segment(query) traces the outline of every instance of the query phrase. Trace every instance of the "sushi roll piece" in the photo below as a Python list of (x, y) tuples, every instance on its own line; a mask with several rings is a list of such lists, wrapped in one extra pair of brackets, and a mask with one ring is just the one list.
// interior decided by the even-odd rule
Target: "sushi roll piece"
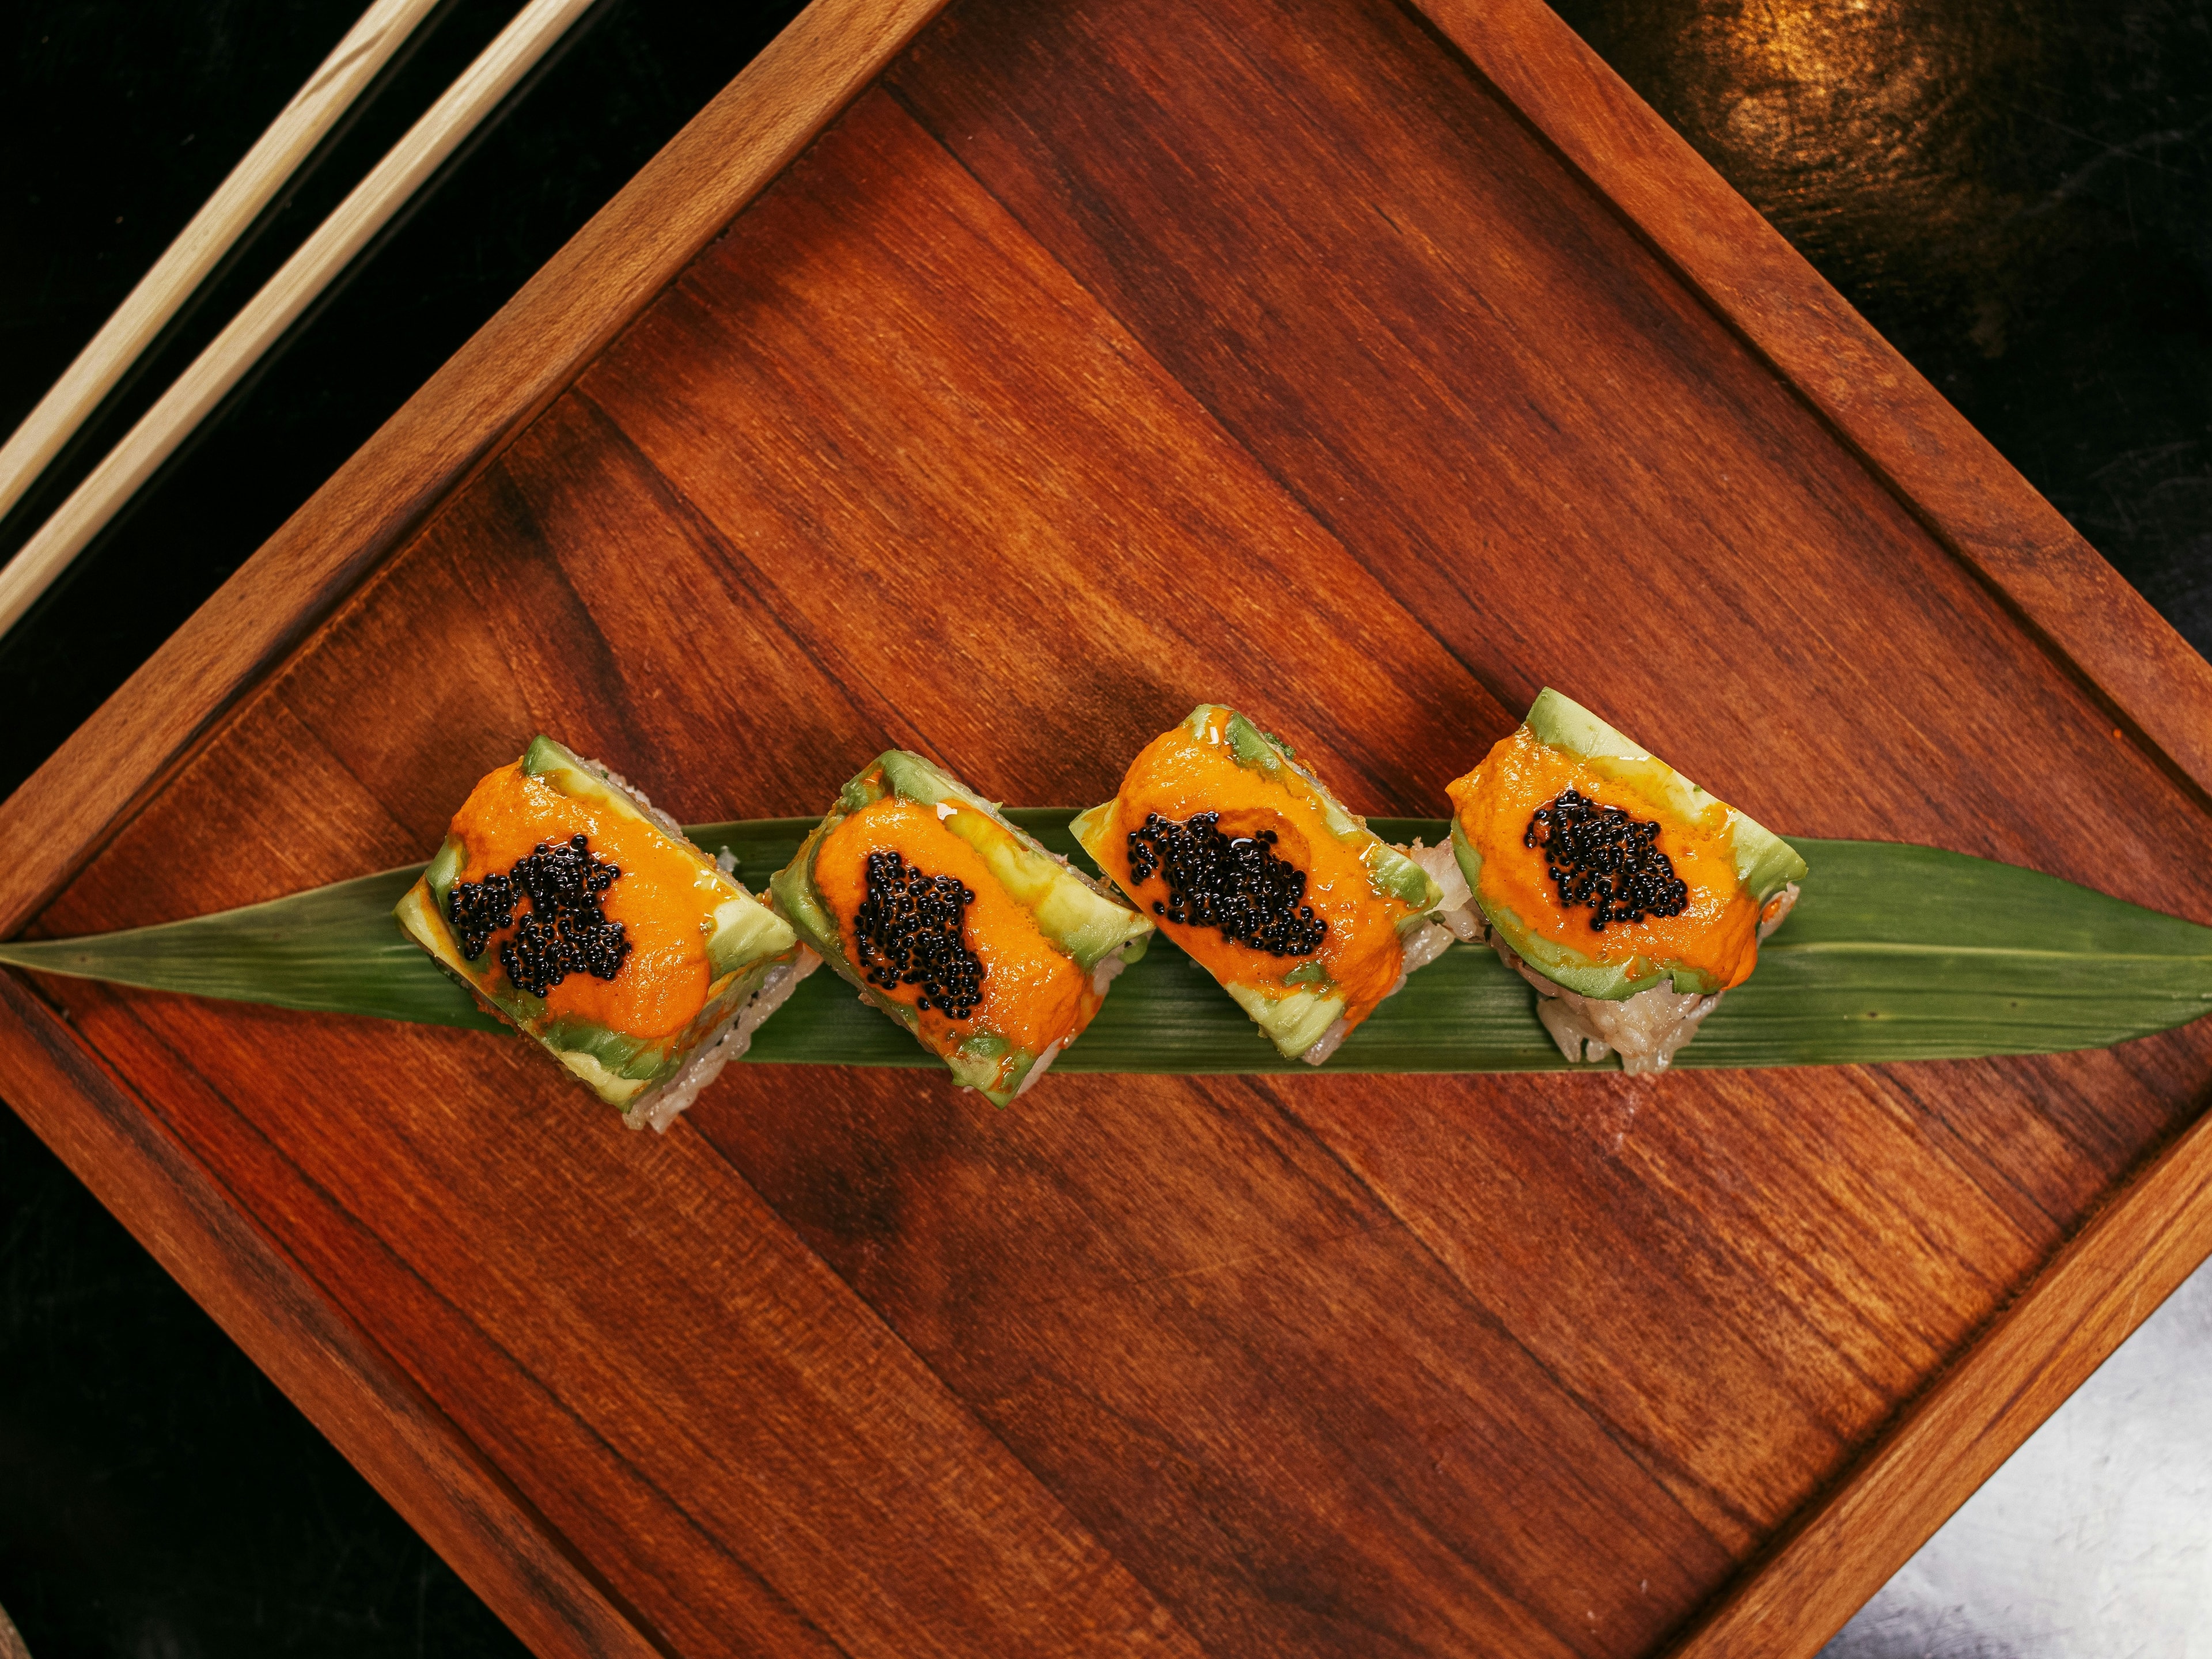
[(1450, 842), (1485, 935), (1504, 961), (1536, 989), (1540, 1018), (1570, 1061), (1601, 1060), (1615, 1053), (1628, 1073), (1664, 1071), (1729, 989), (1753, 972), (1759, 947), (1795, 905), (1808, 866), (1788, 843), (1698, 787), (1568, 697), (1545, 689), (1518, 729), (1496, 744), (1478, 768), (1448, 787), (1455, 809)]
[(1071, 826), (1079, 842), (1115, 883), (1243, 1006), (1284, 1056), (1319, 1065), (1415, 969), (1440, 955), (1453, 936), (1431, 919), (1445, 901), (1440, 884), (1416, 858), (1372, 834), (1282, 742), (1232, 709), (1208, 703), (1150, 744), (1132, 763), (1116, 797), (1078, 816)]
[(1115, 975), (1142, 955), (1153, 931), (1151, 922), (1007, 820), (997, 807), (919, 755), (898, 750), (882, 754), (850, 781), (788, 866), (770, 881), (775, 901), (804, 941), (944, 1063), (960, 1083), (1003, 1107), (1036, 1084), (1097, 1014)]
[(510, 1024), (534, 1038), (635, 1127), (665, 1128), (819, 963), (787, 924), (617, 775), (541, 734), (518, 761), (481, 779), (455, 816), (441, 849), (396, 908), (401, 927), (447, 971)]

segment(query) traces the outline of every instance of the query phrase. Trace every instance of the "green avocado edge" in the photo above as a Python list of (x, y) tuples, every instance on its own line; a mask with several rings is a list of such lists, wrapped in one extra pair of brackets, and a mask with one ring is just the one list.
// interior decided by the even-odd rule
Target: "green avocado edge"
[[(1115, 951), (1132, 963), (1141, 957), (1155, 930), (1152, 923), (1117, 895), (1056, 857), (990, 802), (924, 757), (896, 749), (878, 756), (846, 783), (827, 816), (807, 835), (792, 860), (768, 884), (776, 906), (798, 934), (868, 1000), (920, 1038), (920, 1018), (911, 1007), (866, 984), (844, 949), (840, 930), (814, 879), (815, 865), (823, 842), (849, 815), (892, 794), (929, 805), (951, 808), (945, 824), (975, 848), (996, 880), (1033, 915), (1044, 936), (1087, 974)], [(994, 1032), (975, 1032), (941, 1059), (957, 1080), (1003, 1109), (1018, 1095), (1040, 1057)]]

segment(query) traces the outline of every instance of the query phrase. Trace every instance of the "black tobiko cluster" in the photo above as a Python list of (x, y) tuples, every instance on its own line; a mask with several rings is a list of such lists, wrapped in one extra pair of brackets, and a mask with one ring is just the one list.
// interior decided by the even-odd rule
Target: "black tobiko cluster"
[(1535, 811), (1522, 839), (1525, 847), (1542, 851), (1563, 908), (1589, 907), (1591, 930), (1601, 933), (1610, 923), (1637, 924), (1650, 916), (1668, 917), (1680, 915), (1688, 905), (1687, 885), (1676, 876), (1669, 857), (1656, 847), (1660, 824), (1635, 818), (1620, 808), (1594, 802), (1571, 788)]
[(1276, 854), (1277, 832), (1268, 829), (1249, 837), (1231, 838), (1218, 830), (1218, 812), (1204, 812), (1179, 823), (1155, 812), (1126, 838), (1131, 877), (1139, 885), (1162, 872), (1168, 888), (1167, 898), (1152, 903), (1152, 913), (1176, 924), (1213, 927), (1233, 940), (1276, 957), (1303, 957), (1320, 950), (1328, 925), (1303, 902), (1308, 874)]
[[(613, 981), (632, 949), (623, 923), (609, 921), (602, 907), (603, 896), (623, 871), (589, 851), (587, 837), (580, 833), (559, 848), (543, 842), (505, 873), (489, 873), (480, 883), (455, 882), (447, 899), (447, 916), (461, 939), (463, 955), (472, 962), (483, 955), (493, 935), (512, 925), (517, 932), (500, 945), (499, 960), (517, 988), (540, 997), (574, 972)], [(526, 898), (531, 906), (516, 922), (515, 905)]]
[(971, 1018), (981, 1000), (984, 966), (965, 939), (965, 912), (976, 896), (957, 878), (948, 875), (932, 876), (906, 863), (900, 853), (879, 851), (870, 853), (866, 867), (866, 896), (854, 918), (856, 956), (867, 982), (889, 990), (902, 984), (921, 987), (916, 1009), (937, 1008), (955, 1021)]

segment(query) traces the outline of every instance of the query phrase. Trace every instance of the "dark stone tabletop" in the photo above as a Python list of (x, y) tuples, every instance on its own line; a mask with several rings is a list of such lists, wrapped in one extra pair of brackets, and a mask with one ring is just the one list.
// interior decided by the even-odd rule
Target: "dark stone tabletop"
[[(2212, 650), (2212, 0), (1559, 0), (1565, 19), (1811, 259), (2200, 650)], [(39, 1659), (86, 1656), (514, 1654), (516, 1642), (10, 1113), (0, 1112), (0, 1599)], [(0, 796), (11, 790), (783, 24), (796, 5), (604, 0), (488, 129), (451, 164), (0, 647), (0, 699), (14, 739), (0, 757)], [(0, 31), (0, 429), (11, 429), (359, 13), (362, 0), (15, 0)], [(447, 0), (204, 295), (0, 530), (0, 556), (11, 552), (516, 9), (513, 0)], [(1936, 1584), (1925, 1603), (1951, 1609), (1941, 1636), (1899, 1601), (1838, 1647), (1861, 1655), (2013, 1652)], [(2107, 1407), (2157, 1456), (2136, 1395)], [(2046, 1430), (2039, 1457), (2068, 1455)]]

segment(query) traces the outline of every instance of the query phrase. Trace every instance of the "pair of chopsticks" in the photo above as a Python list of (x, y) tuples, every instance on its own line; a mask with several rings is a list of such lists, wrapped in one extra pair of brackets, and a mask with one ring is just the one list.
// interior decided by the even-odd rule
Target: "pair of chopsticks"
[[(4, 635), (222, 398), (594, 1), (532, 0), (312, 234), (0, 571), (0, 635)], [(0, 451), (0, 514), (17, 501), (438, 0), (375, 0)]]

